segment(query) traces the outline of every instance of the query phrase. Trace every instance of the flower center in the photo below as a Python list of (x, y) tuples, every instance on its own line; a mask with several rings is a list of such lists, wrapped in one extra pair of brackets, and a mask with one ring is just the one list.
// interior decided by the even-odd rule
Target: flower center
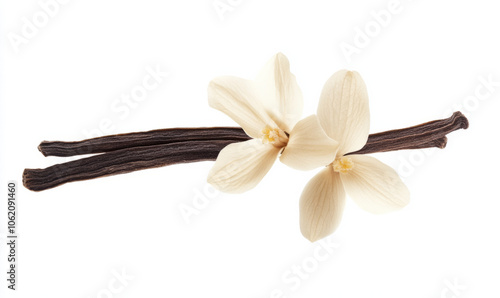
[(265, 144), (271, 144), (275, 146), (280, 148), (285, 146), (288, 142), (288, 137), (286, 133), (282, 130), (279, 128), (275, 128), (268, 125), (267, 124), (261, 132), (262, 134), (262, 142)]
[(334, 171), (342, 173), (344, 173), (344, 174), (353, 169), (354, 165), (354, 164), (351, 158), (347, 157), (344, 157), (337, 159), (332, 163)]

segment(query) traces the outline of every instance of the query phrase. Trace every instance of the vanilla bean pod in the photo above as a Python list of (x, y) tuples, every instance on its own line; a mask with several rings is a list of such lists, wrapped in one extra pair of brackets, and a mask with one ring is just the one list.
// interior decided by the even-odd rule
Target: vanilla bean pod
[(112, 175), (121, 174), (144, 169), (167, 166), (175, 164), (211, 160), (215, 160), (220, 151), (234, 140), (211, 140), (209, 141), (193, 141), (137, 147), (127, 148), (88, 157), (64, 163), (54, 165), (44, 169), (25, 169), (23, 173), (23, 183), (26, 188), (35, 191), (39, 191), (55, 187), (68, 182), (85, 180)]
[(451, 132), (460, 129), (467, 129), (469, 125), (467, 118), (460, 112), (456, 112), (450, 117), (445, 119), (432, 121), (411, 127), (400, 129), (387, 131), (370, 135), (366, 145), (361, 149), (355, 152), (349, 153), (350, 154), (363, 154), (401, 150), (406, 149), (416, 149), (430, 147), (428, 145), (434, 141), (438, 144), (443, 144), (443, 147), (435, 146), (443, 149), (446, 144), (446, 139), (442, 140), (442, 138)]
[[(238, 142), (250, 139), (242, 129), (237, 127), (213, 127), (211, 128), (183, 128), (161, 129), (149, 131), (106, 136), (72, 142), (52, 141), (44, 141), (37, 147), (44, 156), (60, 156), (65, 157), (84, 154), (100, 153), (134, 147), (173, 143), (184, 141), (219, 140), (231, 140)], [(362, 154), (409, 149), (415, 149), (432, 147), (445, 148), (446, 141), (445, 135), (454, 130), (468, 127), (467, 119), (460, 112), (456, 112), (448, 119), (437, 120), (406, 128), (383, 132), (370, 135), (366, 145), (358, 151), (351, 153)]]
[[(206, 140), (204, 141), (192, 141), (126, 148), (92, 156), (64, 163), (54, 165), (44, 169), (25, 169), (23, 175), (23, 183), (26, 188), (35, 191), (40, 191), (48, 189), (70, 182), (86, 180), (112, 175), (122, 174), (145, 169), (166, 166), (175, 164), (211, 160), (215, 160), (222, 149), (227, 145), (236, 142), (233, 140)], [(434, 147), (444, 148), (446, 141), (446, 137), (444, 137), (416, 147), (411, 149)]]
[(244, 141), (250, 139), (242, 129), (238, 127), (213, 127), (209, 128), (178, 128), (162, 129), (140, 132), (112, 135), (72, 142), (52, 141), (43, 141), (38, 147), (39, 151), (45, 156), (56, 156), (65, 157), (86, 154), (100, 153), (112, 151), (134, 147), (167, 144), (178, 142), (210, 140), (210, 141), (225, 140), (231, 140), (234, 142)]

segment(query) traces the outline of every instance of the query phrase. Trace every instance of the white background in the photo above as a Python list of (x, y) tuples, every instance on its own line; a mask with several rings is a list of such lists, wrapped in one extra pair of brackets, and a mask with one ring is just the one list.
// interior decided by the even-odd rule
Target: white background
[[(487, 95), (481, 80), (500, 81), (499, 9), (494, 1), (368, 1), (220, 1), (232, 9), (218, 13), (212, 1), (69, 1), (56, 7), (44, 24), (42, 1), (1, 1), (0, 13), (1, 213), (1, 232), (5, 234), (6, 182), (14, 178), (20, 185), (23, 168), (41, 168), (70, 159), (43, 157), (36, 148), (41, 140), (78, 140), (86, 138), (88, 132), (110, 134), (170, 127), (235, 126), (229, 117), (208, 107), (206, 89), (208, 82), (219, 74), (253, 78), (271, 55), (282, 51), (289, 59), (305, 98), (304, 117), (314, 113), (324, 81), (337, 70), (344, 68), (359, 70), (369, 88), (372, 132), (404, 127), (450, 116), (453, 110), (462, 110), (470, 119), (470, 129), (450, 134), (446, 150), (383, 153), (375, 155), (398, 170), (411, 191), (411, 204), (399, 212), (377, 216), (364, 212), (349, 200), (339, 230), (321, 243), (310, 243), (299, 234), (298, 199), (305, 184), (318, 171), (298, 172), (278, 163), (255, 189), (239, 196), (216, 193), (204, 181), (213, 162), (179, 165), (69, 184), (42, 192), (32, 192), (19, 186), (18, 292), (6, 291), (6, 246), (1, 244), (1, 296), (18, 297), (413, 297), (499, 297), (500, 270), (498, 160), (498, 118), (500, 86), (495, 86)], [(134, 107), (119, 113), (112, 106), (126, 107), (119, 96), (129, 94), (148, 74), (148, 66), (169, 74)], [(39, 18), (35, 34), (23, 37), (25, 24), (35, 17)], [(184, 218), (179, 208), (196, 208), (197, 214)], [(358, 50), (352, 56), (341, 51), (347, 43)], [(21, 44), (12, 43), (13, 36), (25, 38)], [(483, 91), (483, 99), (474, 98), (476, 89)], [(128, 275), (126, 280), (115, 279), (120, 274)], [(369, 36), (362, 41), (361, 33), (368, 31)]]

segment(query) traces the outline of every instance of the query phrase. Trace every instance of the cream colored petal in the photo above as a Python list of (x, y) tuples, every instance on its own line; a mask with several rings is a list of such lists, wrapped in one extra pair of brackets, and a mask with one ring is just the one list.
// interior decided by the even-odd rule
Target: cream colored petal
[(312, 115), (300, 121), (295, 125), (290, 134), (288, 143), (280, 157), (281, 162), (295, 169), (302, 170), (311, 170), (315, 168), (328, 165), (335, 159), (336, 152), (338, 147), (338, 143), (327, 136), (320, 125), (316, 115)]
[(257, 83), (264, 102), (271, 116), (280, 127), (289, 133), (293, 127), (300, 118), (302, 114), (303, 106), (303, 100), (302, 93), (298, 85), (295, 77), (290, 71), (290, 64), (286, 56), (282, 53), (278, 53), (271, 58), (256, 78)]
[(360, 75), (354, 71), (341, 70), (337, 72), (328, 79), (323, 88), (320, 98), (317, 113), (320, 122), (328, 136), (339, 142), (339, 150), (337, 154), (340, 156), (346, 153), (353, 152), (362, 148), (366, 143), (369, 133), (370, 118), (368, 98), (366, 87), (364, 82)]
[(279, 153), (280, 149), (268, 144), (263, 144), (259, 139), (253, 139), (248, 141), (231, 144), (227, 146), (220, 152), (214, 165), (209, 173), (207, 181), (217, 189), (224, 192), (231, 193), (241, 193), (251, 189), (256, 186), (270, 169), (274, 163)]
[(338, 173), (334, 172), (331, 166), (328, 166), (311, 179), (306, 186), (300, 198), (300, 227), (303, 235), (312, 242), (316, 241), (333, 233), (340, 223), (345, 203), (345, 193)]
[(248, 135), (254, 138), (259, 138), (262, 130), (266, 125), (275, 123), (271, 119), (259, 98), (255, 83), (251, 81), (235, 77), (218, 77), (210, 82), (208, 89), (208, 98), (210, 106), (225, 113), (240, 125)]
[(378, 214), (400, 209), (408, 204), (410, 195), (407, 187), (401, 180), (395, 170), (373, 157), (361, 155), (348, 156), (353, 160), (353, 168), (345, 174), (340, 174), (341, 179), (348, 195), (363, 209), (372, 213)]

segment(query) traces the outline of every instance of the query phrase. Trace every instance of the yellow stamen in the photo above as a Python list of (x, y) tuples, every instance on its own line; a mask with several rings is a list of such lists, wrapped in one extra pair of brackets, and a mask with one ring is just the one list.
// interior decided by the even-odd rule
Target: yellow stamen
[(265, 144), (271, 144), (277, 147), (285, 147), (288, 142), (288, 137), (284, 131), (279, 128), (275, 128), (268, 125), (267, 124), (261, 132), (262, 134), (262, 142)]
[(344, 174), (351, 170), (354, 166), (354, 164), (351, 158), (347, 157), (343, 157), (339, 159), (337, 159), (332, 163), (334, 171), (339, 172)]

